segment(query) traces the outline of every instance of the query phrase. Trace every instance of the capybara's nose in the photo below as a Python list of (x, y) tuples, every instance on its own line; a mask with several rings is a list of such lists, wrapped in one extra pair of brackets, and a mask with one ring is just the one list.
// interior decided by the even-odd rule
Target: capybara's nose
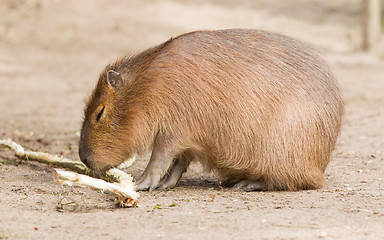
[(80, 159), (87, 167), (91, 168), (89, 158), (89, 152), (87, 147), (81, 142), (80, 141), (79, 148), (79, 155)]
[(80, 160), (83, 162), (87, 167), (89, 167), (87, 158), (85, 158)]
[[(84, 156), (84, 154), (80, 154), (79, 153), (81, 161), (85, 164), (88, 168), (93, 169), (91, 158)], [(80, 151), (78, 152), (80, 153)]]

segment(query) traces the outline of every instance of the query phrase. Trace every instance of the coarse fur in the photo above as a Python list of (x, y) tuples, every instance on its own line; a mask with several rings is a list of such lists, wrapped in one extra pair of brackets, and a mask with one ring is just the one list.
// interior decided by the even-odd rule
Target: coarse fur
[(150, 161), (138, 183), (138, 189), (151, 189), (175, 186), (191, 161), (197, 160), (217, 169), (228, 184), (251, 190), (294, 190), (321, 188), (324, 183), (324, 173), (339, 134), (343, 112), (343, 102), (337, 81), (326, 63), (306, 45), (289, 37), (264, 31), (244, 29), (232, 29), (217, 31), (200, 31), (184, 34), (134, 56), (123, 57), (107, 67), (101, 74), (96, 87), (85, 108), (85, 116), (82, 128), (79, 151), (81, 159), (92, 169), (103, 170), (119, 164), (133, 155), (153, 151)]

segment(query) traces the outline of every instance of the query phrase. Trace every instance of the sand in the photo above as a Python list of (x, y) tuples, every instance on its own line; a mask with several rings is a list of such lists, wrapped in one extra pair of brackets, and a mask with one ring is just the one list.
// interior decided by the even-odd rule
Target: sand
[[(185, 32), (200, 29), (220, 29), (238, 27), (256, 28), (283, 33), (311, 44), (330, 65), (340, 82), (346, 105), (346, 112), (340, 137), (326, 173), (327, 183), (323, 189), (294, 192), (245, 192), (219, 188), (216, 174), (203, 173), (200, 166), (193, 164), (176, 188), (170, 191), (141, 192), (140, 208), (123, 209), (115, 207), (113, 196), (82, 188), (64, 188), (54, 182), (51, 176), (52, 168), (41, 164), (25, 161), (20, 162), (11, 151), (0, 149), (0, 239), (259, 239), (384, 239), (384, 55), (382, 42), (376, 50), (369, 53), (360, 53), (359, 0), (314, 1), (304, 0), (251, 1), (187, 0), (146, 1), (68, 0), (27, 0), (21, 1), (3, 0), (0, 8), (0, 138), (11, 138), (29, 149), (57, 154), (64, 153), (67, 158), (78, 160), (78, 133), (82, 122), (84, 102), (94, 86), (103, 67), (119, 56), (140, 51)], [(147, 164), (146, 160), (139, 160), (127, 171), (138, 177)]]

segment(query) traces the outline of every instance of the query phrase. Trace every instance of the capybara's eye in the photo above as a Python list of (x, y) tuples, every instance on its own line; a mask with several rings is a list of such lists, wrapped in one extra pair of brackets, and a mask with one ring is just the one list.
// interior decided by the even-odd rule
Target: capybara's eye
[(98, 114), (96, 118), (96, 122), (98, 122), (100, 119), (104, 111), (105, 107), (104, 106)]

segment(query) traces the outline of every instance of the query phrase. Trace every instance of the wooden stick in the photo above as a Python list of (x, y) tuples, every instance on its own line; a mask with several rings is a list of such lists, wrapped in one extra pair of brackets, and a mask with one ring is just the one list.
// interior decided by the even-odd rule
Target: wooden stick
[(83, 163), (66, 159), (67, 158), (57, 156), (42, 152), (25, 151), (23, 147), (10, 139), (4, 139), (0, 141), (0, 146), (6, 147), (13, 150), (15, 152), (15, 156), (22, 159), (26, 160), (35, 161), (46, 164), (52, 165), (52, 166), (65, 168), (82, 174), (88, 174), (91, 172)]
[(70, 185), (87, 186), (91, 188), (101, 190), (105, 192), (108, 191), (114, 193), (117, 197), (116, 203), (122, 207), (128, 207), (137, 206), (137, 201), (140, 195), (134, 190), (133, 177), (119, 169), (113, 168), (107, 171), (105, 175), (106, 179), (118, 182), (116, 183), (109, 183), (103, 180), (90, 177), (82, 174), (92, 174), (92, 171), (82, 163), (46, 153), (41, 152), (27, 151), (20, 145), (14, 142), (10, 139), (5, 139), (0, 141), (0, 146), (9, 148), (15, 152), (15, 156), (19, 157), (19, 158), (51, 165), (57, 167), (65, 168), (76, 172), (77, 173), (56, 169), (55, 168), (54, 177), (56, 181), (62, 184)]
[(362, 0), (362, 49), (366, 51), (374, 49), (378, 42), (380, 38), (381, 32), (381, 4), (382, 4), (381, 0)]
[[(89, 187), (93, 189), (101, 190), (106, 193), (110, 192), (115, 194), (117, 197), (116, 204), (121, 207), (128, 207), (137, 206), (137, 201), (139, 194), (134, 191), (134, 187), (131, 177), (125, 178), (119, 183), (110, 183), (100, 179), (93, 178), (89, 176), (73, 172), (60, 169), (53, 169), (55, 170), (53, 175), (55, 180), (59, 183), (70, 186), (74, 185), (79, 186), (85, 186)], [(113, 171), (119, 171), (121, 170), (115, 169)]]

